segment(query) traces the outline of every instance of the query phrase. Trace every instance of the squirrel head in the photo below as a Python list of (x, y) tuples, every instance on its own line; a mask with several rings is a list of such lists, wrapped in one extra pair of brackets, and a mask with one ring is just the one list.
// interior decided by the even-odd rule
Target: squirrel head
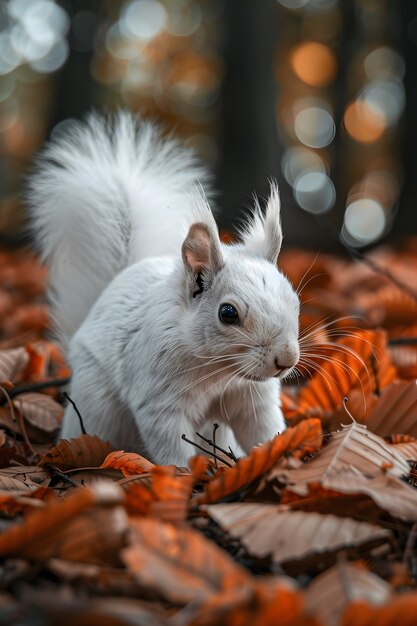
[(225, 381), (233, 376), (260, 381), (273, 377), (281, 378), (288, 375), (299, 359), (298, 333), (299, 329), (299, 298), (285, 276), (278, 270), (277, 261), (282, 241), (279, 195), (277, 185), (272, 182), (270, 195), (264, 216), (258, 204), (251, 219), (241, 234), (241, 240), (238, 244), (227, 245), (221, 243), (213, 216), (204, 197), (200, 194), (199, 221), (192, 224), (182, 246), (182, 255), (185, 273), (185, 309), (184, 316), (188, 347), (197, 358), (213, 358), (212, 363), (223, 367)]

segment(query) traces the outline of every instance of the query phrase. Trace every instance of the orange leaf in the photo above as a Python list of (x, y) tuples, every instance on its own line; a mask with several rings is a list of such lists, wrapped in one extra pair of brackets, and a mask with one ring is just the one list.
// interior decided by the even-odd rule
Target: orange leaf
[(209, 598), (219, 591), (225, 592), (232, 589), (237, 589), (246, 584), (250, 584), (251, 577), (244, 569), (233, 561), (227, 554), (197, 531), (185, 526), (176, 527), (155, 519), (138, 517), (131, 520), (132, 536), (132, 546), (122, 551), (122, 559), (141, 586), (158, 593), (159, 595), (176, 604), (181, 604), (192, 601), (201, 601)]
[(42, 380), (46, 378), (47, 374), (49, 359), (48, 353), (44, 345), (39, 342), (37, 343), (30, 343), (25, 346), (27, 352), (29, 356), (29, 360), (25, 368), (21, 374), (21, 381)]
[(250, 455), (237, 461), (233, 467), (227, 469), (217, 478), (206, 485), (204, 492), (195, 498), (195, 503), (204, 504), (217, 501), (247, 485), (267, 471), (287, 452), (291, 452), (294, 456), (301, 457), (307, 453), (315, 451), (320, 447), (322, 438), (321, 422), (317, 419), (309, 419), (301, 422), (296, 426), (285, 431), (271, 440), (253, 449)]
[(191, 491), (195, 479), (191, 473), (180, 473), (175, 466), (156, 466), (151, 469), (151, 476), (150, 485), (132, 483), (127, 485), (127, 504), (131, 513), (145, 515), (153, 515), (165, 521), (177, 524), (181, 523), (186, 519)]
[(116, 485), (109, 482), (97, 483), (93, 488), (76, 489), (65, 498), (55, 499), (48, 502), (46, 507), (27, 516), (22, 524), (14, 524), (0, 535), (0, 556), (17, 555), (28, 549), (42, 538), (47, 538), (54, 529), (58, 528), (65, 522), (73, 518), (81, 512), (97, 504), (106, 504), (113, 505), (123, 501), (123, 491)]
[(348, 607), (343, 615), (340, 626), (415, 626), (416, 622), (417, 608), (417, 593), (408, 593), (400, 596), (396, 597), (387, 604), (380, 606), (373, 606), (364, 602), (355, 602)]
[(101, 466), (102, 468), (111, 467), (115, 469), (121, 470), (125, 477), (149, 472), (155, 465), (139, 454), (126, 452), (122, 450), (114, 451), (107, 455)]
[[(395, 379), (395, 370), (391, 363), (387, 345), (386, 333), (380, 330), (372, 331), (365, 330), (356, 332), (354, 337), (349, 336), (340, 340), (334, 348), (330, 346), (321, 362), (319, 372), (313, 376), (308, 385), (301, 390), (298, 400), (298, 412), (307, 416), (328, 416), (341, 407), (343, 398), (350, 395), (353, 390), (357, 390), (361, 394), (362, 402), (361, 412), (365, 412), (365, 398), (371, 391), (384, 388)], [(287, 416), (291, 419), (292, 412)]]

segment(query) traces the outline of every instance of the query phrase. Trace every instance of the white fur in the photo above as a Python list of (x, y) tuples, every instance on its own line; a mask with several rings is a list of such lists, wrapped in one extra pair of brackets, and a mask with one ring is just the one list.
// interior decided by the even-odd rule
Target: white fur
[[(213, 422), (221, 422), (218, 437), (220, 445), (248, 452), (253, 445), (267, 440), (286, 427), (279, 406), (280, 387), (276, 362), (288, 370), (298, 361), (298, 297), (275, 265), (281, 242), (278, 192), (274, 184), (264, 218), (259, 211), (242, 236), (242, 243), (229, 246), (220, 243), (214, 220), (198, 181), (207, 181), (207, 175), (175, 141), (162, 142), (155, 128), (124, 113), (117, 116), (112, 124), (92, 115), (87, 125), (77, 124), (65, 137), (47, 147), (31, 185), (30, 199), (35, 227), (45, 257), (50, 265), (52, 298), (58, 330), (69, 345), (69, 359), (73, 372), (71, 395), (83, 416), (87, 432), (109, 439), (118, 447), (142, 452), (156, 462), (183, 464), (196, 450), (181, 439), (182, 432), (195, 439), (195, 430), (211, 437)], [(230, 303), (239, 311), (240, 325), (222, 324), (218, 313), (221, 303)], [(81, 429), (73, 408), (67, 407), (62, 436), (76, 436)], [(204, 291), (197, 294), (196, 272), (203, 272)]]

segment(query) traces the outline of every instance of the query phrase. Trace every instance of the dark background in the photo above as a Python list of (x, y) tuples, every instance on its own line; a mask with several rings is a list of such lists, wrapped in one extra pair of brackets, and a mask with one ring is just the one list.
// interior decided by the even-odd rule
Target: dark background
[[(23, 59), (13, 71), (0, 77), (0, 86), (14, 74), (25, 87), (13, 96), (14, 102), (0, 101), (0, 133), (1, 229), (3, 236), (20, 237), (21, 214), (20, 199), (24, 175), (40, 145), (66, 118), (81, 118), (92, 106), (102, 109), (127, 107), (162, 120), (172, 127), (206, 159), (215, 174), (222, 229), (232, 230), (232, 223), (250, 203), (254, 192), (263, 197), (268, 193), (268, 178), (278, 178), (281, 191), (286, 243), (328, 249), (337, 248), (349, 198), (377, 201), (384, 216), (383, 229), (367, 225), (366, 236), (355, 239), (349, 236), (344, 243), (361, 249), (400, 234), (417, 232), (416, 132), (417, 6), (412, 0), (395, 3), (381, 0), (263, 0), (234, 0), (220, 1), (162, 0), (157, 3), (177, 26), (173, 36), (168, 22), (145, 43), (141, 38), (139, 56), (144, 48), (143, 68), (152, 67), (152, 75), (146, 83), (126, 87), (126, 76), (137, 60), (115, 60), (106, 48), (109, 29), (131, 5), (140, 10), (139, 1), (63, 0), (57, 3), (68, 17), (64, 36), (68, 43), (67, 59), (52, 72), (41, 73)], [(362, 68), (372, 51), (387, 49), (403, 61), (405, 72), (393, 70), (389, 78), (405, 93), (405, 104), (377, 138), (370, 142), (351, 138), (343, 121), (349, 104), (362, 98), (367, 79)], [(336, 197), (328, 211), (321, 211), (319, 194), (313, 211), (300, 207), (282, 169), (286, 150), (297, 147), (317, 155), (322, 160)], [(305, 147), (292, 129), (292, 112), (307, 99), (323, 103), (334, 119), (335, 135), (329, 145)], [(305, 43), (319, 43), (330, 51), (337, 63), (332, 79), (316, 84), (305, 84), (290, 66), (296, 50)], [(1, 2), (0, 34), (10, 32), (20, 19), (10, 0)], [(19, 110), (20, 134), (7, 124), (2, 138), (1, 115), (15, 105)], [(366, 182), (375, 170), (380, 175), (375, 184)], [(188, 22), (199, 22), (193, 32)]]

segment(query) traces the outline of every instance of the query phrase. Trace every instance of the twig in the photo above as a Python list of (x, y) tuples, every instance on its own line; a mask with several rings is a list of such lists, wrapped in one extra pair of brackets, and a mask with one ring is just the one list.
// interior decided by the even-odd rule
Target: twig
[(79, 484), (72, 480), (67, 475), (54, 465), (48, 462), (43, 465), (43, 468), (50, 473), (51, 477), (51, 481), (49, 486), (52, 487), (56, 485), (54, 484), (60, 480), (65, 484), (70, 485), (74, 487), (79, 487)]
[(235, 460), (231, 454), (226, 450), (220, 446), (216, 444), (214, 440), (209, 439), (205, 437), (198, 432), (197, 433), (197, 430), (195, 434), (209, 445), (213, 447), (214, 450), (217, 450), (221, 452), (226, 455), (226, 456), (232, 460)]
[(225, 464), (229, 467), (234, 467), (224, 459), (213, 452), (204, 448), (195, 442), (187, 438), (185, 434), (182, 434), (181, 438), (188, 443), (192, 445), (197, 448), (203, 452), (208, 456), (211, 456), (216, 459)]
[(64, 396), (70, 403), (73, 407), (79, 419), (80, 423), (81, 430), (83, 434), (87, 434), (87, 432), (84, 426), (83, 418), (82, 417), (75, 402), (70, 397), (67, 392), (62, 393)]
[[(214, 423), (213, 426), (213, 433), (212, 437), (213, 443), (213, 451), (215, 451), (216, 447), (216, 432), (219, 427), (219, 425), (218, 423)], [(214, 459), (215, 468), (217, 471), (218, 467), (218, 464), (217, 459)]]
[(394, 284), (402, 291), (414, 300), (417, 301), (417, 294), (407, 285), (400, 280), (385, 267), (381, 266), (374, 261), (357, 250), (352, 248), (344, 242), (341, 241), (342, 245), (353, 259), (361, 262), (366, 265), (375, 272), (385, 277)]
[(35, 457), (36, 453), (32, 446), (29, 438), (27, 434), (26, 427), (21, 409), (18, 407), (18, 420), (16, 417), (15, 408), (11, 399), (10, 394), (4, 387), (0, 387), (0, 391), (2, 391), (8, 403), (13, 421), (19, 426), (21, 432), (20, 433), (29, 449), (32, 456)]
[(66, 385), (70, 380), (70, 376), (65, 378), (55, 379), (39, 382), (27, 384), (18, 385), (14, 387), (9, 390), (9, 396), (12, 398), (19, 394), (31, 392), (52, 387), (58, 387)]

